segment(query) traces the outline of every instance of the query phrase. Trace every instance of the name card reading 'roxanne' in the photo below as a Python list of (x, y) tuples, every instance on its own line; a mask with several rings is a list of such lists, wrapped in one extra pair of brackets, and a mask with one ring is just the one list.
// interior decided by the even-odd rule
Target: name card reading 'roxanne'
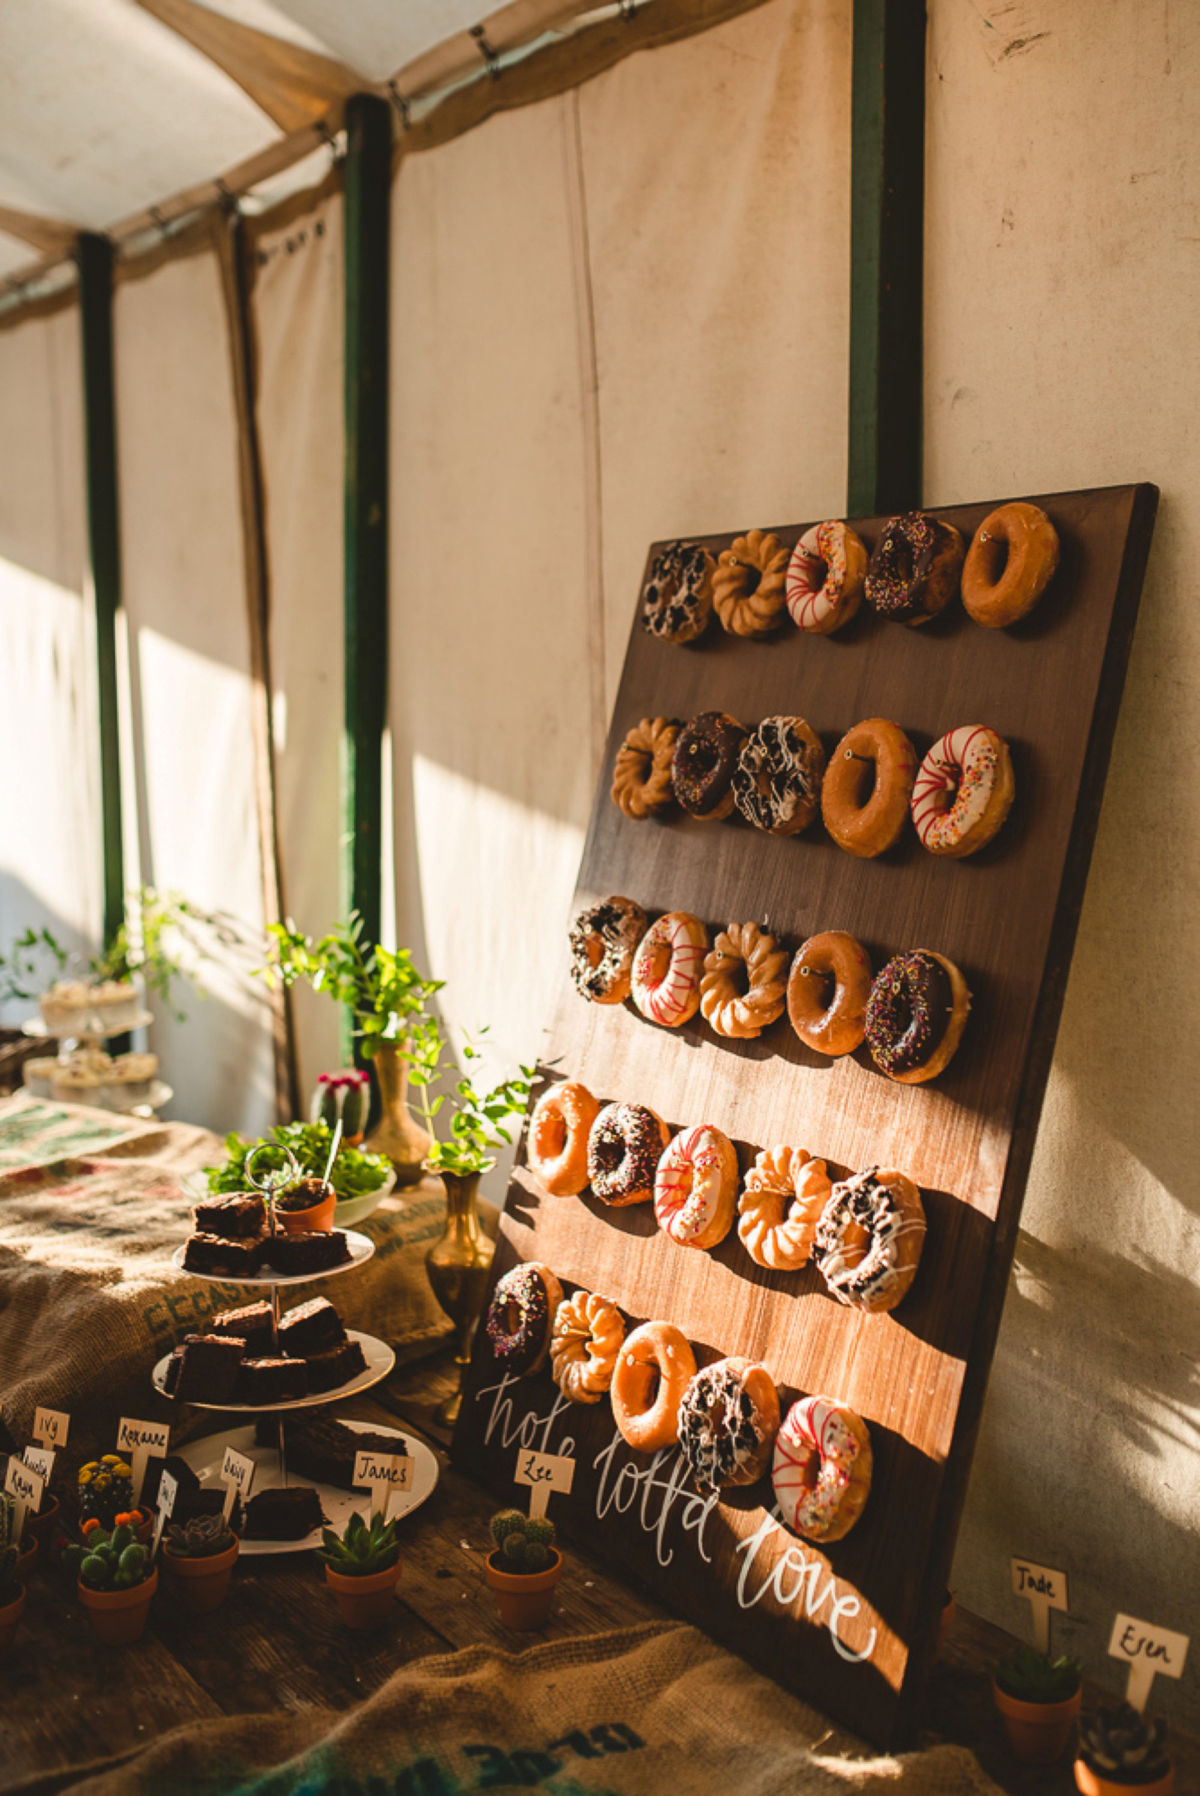
[(1108, 1653), (1128, 1664), (1129, 1672), (1126, 1700), (1140, 1712), (1144, 1710), (1155, 1675), (1160, 1674), (1178, 1679), (1183, 1671), (1189, 1647), (1189, 1636), (1159, 1627), (1124, 1614), (1115, 1617)]
[(523, 1450), (518, 1452), (514, 1482), (530, 1488), (530, 1516), (536, 1518), (545, 1516), (551, 1492), (570, 1493), (575, 1475), (575, 1461), (573, 1457)]
[(149, 1457), (165, 1457), (168, 1451), (169, 1439), (169, 1425), (121, 1417), (119, 1425), (117, 1444), (118, 1451), (129, 1455), (132, 1478), (132, 1498), (135, 1505), (139, 1503)]
[(370, 1487), (370, 1511), (372, 1515), (379, 1513), (386, 1520), (394, 1495), (412, 1490), (414, 1468), (412, 1459), (406, 1454), (384, 1455), (367, 1450), (361, 1450), (356, 1454), (353, 1483), (357, 1487)]
[(1032, 1610), (1035, 1648), (1044, 1653), (1049, 1652), (1050, 1634), (1050, 1610), (1054, 1609), (1065, 1612), (1069, 1609), (1067, 1578), (1065, 1573), (1014, 1557), (1011, 1562), (1012, 1593), (1030, 1602)]

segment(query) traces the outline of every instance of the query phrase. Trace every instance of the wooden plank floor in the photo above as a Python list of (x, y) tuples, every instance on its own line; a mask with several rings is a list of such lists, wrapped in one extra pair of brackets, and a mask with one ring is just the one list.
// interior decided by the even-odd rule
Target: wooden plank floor
[[(225, 1606), (212, 1617), (184, 1617), (169, 1604), (156, 1601), (146, 1639), (130, 1651), (132, 1676), (114, 1671), (114, 1653), (98, 1648), (82, 1609), (57, 1578), (35, 1577), (17, 1648), (5, 1667), (0, 1792), (34, 1773), (130, 1751), (177, 1724), (228, 1714), (349, 1707), (378, 1689), (401, 1663), (482, 1642), (517, 1651), (523, 1642), (500, 1627), (483, 1575), (490, 1498), (448, 1466), (433, 1411), (449, 1384), (446, 1357), (399, 1371), (373, 1395), (346, 1406), (346, 1413), (381, 1422), (401, 1420), (437, 1449), (442, 1469), (438, 1490), (407, 1526), (403, 1580), (394, 1620), (380, 1633), (353, 1634), (342, 1627), (311, 1557), (242, 1560)], [(929, 1687), (923, 1719), (923, 1742), (944, 1739), (969, 1745), (1001, 1788), (1015, 1796), (1066, 1796), (1075, 1788), (1068, 1764), (1035, 1771), (1013, 1763), (991, 1702), (986, 1665), (1012, 1644), (1003, 1631), (961, 1611)], [(541, 1638), (563, 1637), (667, 1617), (662, 1607), (625, 1585), (574, 1543), (555, 1616)], [(1200, 1744), (1176, 1739), (1177, 1788), (1200, 1788)]]

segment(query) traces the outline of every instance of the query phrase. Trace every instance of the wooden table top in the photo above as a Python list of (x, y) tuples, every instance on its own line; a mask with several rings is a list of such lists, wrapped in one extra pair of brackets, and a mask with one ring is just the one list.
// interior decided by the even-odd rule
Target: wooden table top
[[(402, 1663), (482, 1642), (511, 1651), (526, 1643), (502, 1628), (483, 1576), (491, 1498), (449, 1466), (432, 1410), (450, 1387), (449, 1354), (398, 1370), (377, 1392), (346, 1405), (340, 1413), (404, 1426), (428, 1440), (440, 1459), (441, 1478), (435, 1494), (405, 1526), (404, 1570), (393, 1624), (377, 1632), (356, 1634), (342, 1627), (310, 1555), (241, 1560), (225, 1605), (213, 1616), (195, 1617), (156, 1603), (144, 1641), (134, 1648), (137, 1675), (120, 1678), (120, 1700), (114, 1700), (114, 1653), (97, 1645), (83, 1612), (58, 1579), (36, 1576), (16, 1649), (5, 1669), (4, 1750), (0, 1757), (0, 1792), (36, 1773), (119, 1754), (181, 1724), (205, 1718), (316, 1706), (343, 1710), (372, 1695)], [(1014, 1643), (1003, 1631), (960, 1610), (931, 1679), (923, 1716), (922, 1743), (944, 1740), (968, 1745), (1001, 1788), (1015, 1796), (1069, 1796), (1075, 1787), (1068, 1761), (1050, 1768), (1022, 1767), (1013, 1760), (991, 1701), (987, 1666)], [(565, 1637), (667, 1618), (666, 1610), (623, 1583), (578, 1546), (571, 1544), (571, 1575), (561, 1580), (557, 1612), (541, 1638)], [(1178, 1789), (1200, 1788), (1200, 1744), (1174, 1735)]]

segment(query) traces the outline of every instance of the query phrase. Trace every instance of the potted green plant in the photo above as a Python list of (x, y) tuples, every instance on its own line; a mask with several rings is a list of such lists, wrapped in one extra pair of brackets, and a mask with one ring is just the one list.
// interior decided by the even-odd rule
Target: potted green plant
[(385, 1522), (377, 1513), (367, 1525), (361, 1514), (355, 1511), (341, 1536), (329, 1529), (324, 1530), (318, 1556), (324, 1563), (326, 1580), (332, 1590), (343, 1622), (353, 1629), (365, 1629), (381, 1624), (391, 1615), (395, 1592), (401, 1573), (401, 1554), (396, 1521)]
[(556, 1586), (562, 1573), (562, 1556), (555, 1546), (555, 1527), (548, 1518), (532, 1518), (513, 1508), (499, 1511), (490, 1521), (494, 1547), (487, 1560), (487, 1583), (494, 1592), (502, 1623), (513, 1631), (532, 1631), (542, 1628), (548, 1620)]
[(219, 1608), (226, 1596), (239, 1550), (239, 1541), (223, 1514), (197, 1516), (181, 1524), (169, 1523), (163, 1547), (163, 1563), (170, 1584), (184, 1607), (195, 1613), (209, 1613)]
[[(328, 1163), (333, 1137), (332, 1129), (322, 1120), (285, 1124), (273, 1126), (266, 1137), (251, 1141), (233, 1132), (225, 1138), (226, 1158), (221, 1164), (203, 1168), (203, 1178), (212, 1194), (236, 1193), (247, 1189), (245, 1162), (252, 1152), (261, 1149), (255, 1160), (256, 1175), (268, 1170), (283, 1170), (289, 1154), (305, 1177), (321, 1178)], [(386, 1157), (341, 1145), (329, 1173), (334, 1193), (336, 1226), (343, 1226), (340, 1217), (344, 1206), (360, 1206), (387, 1183), (393, 1169)]]
[(287, 1233), (326, 1231), (332, 1230), (337, 1195), (331, 1182), (327, 1185), (319, 1175), (306, 1178), (294, 1185), (283, 1188), (274, 1199), (277, 1219)]
[(18, 1548), (11, 1543), (0, 1548), (0, 1654), (11, 1647), (26, 1604), (25, 1586), (18, 1570)]
[(1074, 1769), (1077, 1787), (1084, 1796), (1110, 1796), (1136, 1788), (1143, 1796), (1169, 1796), (1174, 1787), (1174, 1769), (1165, 1751), (1166, 1725), (1163, 1720), (1147, 1721), (1132, 1705), (1125, 1701), (1116, 1707), (1104, 1707), (1080, 1716), (1078, 1751)]
[(146, 1626), (150, 1603), (158, 1583), (158, 1570), (152, 1565), (148, 1547), (137, 1540), (131, 1527), (120, 1523), (109, 1532), (95, 1519), (83, 1523), (83, 1543), (68, 1546), (62, 1555), (65, 1569), (77, 1577), (78, 1594), (98, 1638), (107, 1645), (129, 1645), (140, 1638)]
[(0, 1493), (0, 1550), (6, 1550), (11, 1546), (16, 1556), (16, 1578), (23, 1585), (27, 1582), (38, 1556), (40, 1542), (30, 1534), (30, 1517), (26, 1511), (21, 1536), (17, 1535), (17, 1509), (15, 1499), (6, 1493)]
[(110, 1454), (81, 1466), (78, 1475), (78, 1511), (81, 1525), (93, 1520), (109, 1531), (121, 1524), (128, 1525), (143, 1545), (153, 1536), (155, 1520), (152, 1512), (133, 1503), (131, 1466), (117, 1454)]
[(993, 1677), (993, 1698), (1002, 1716), (1014, 1753), (1028, 1763), (1053, 1763), (1063, 1755), (1081, 1703), (1082, 1668), (1078, 1661), (1052, 1656), (1023, 1646), (995, 1666)]

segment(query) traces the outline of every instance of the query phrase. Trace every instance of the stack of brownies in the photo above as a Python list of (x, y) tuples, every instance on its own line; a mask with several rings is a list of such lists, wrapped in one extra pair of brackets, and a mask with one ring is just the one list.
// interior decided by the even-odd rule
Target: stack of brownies
[(347, 1236), (341, 1229), (291, 1232), (269, 1229), (264, 1199), (255, 1193), (240, 1193), (209, 1198), (194, 1208), (195, 1230), (187, 1240), (182, 1264), (187, 1270), (215, 1277), (246, 1279), (314, 1275), (346, 1263), (351, 1257)]
[(171, 1397), (219, 1407), (226, 1404), (258, 1406), (295, 1402), (313, 1394), (339, 1389), (367, 1368), (360, 1342), (349, 1338), (338, 1312), (328, 1300), (319, 1296), (286, 1312), (280, 1319), (275, 1340), (271, 1304), (265, 1300), (217, 1314), (204, 1335), (190, 1335), (169, 1355), (163, 1387)]

